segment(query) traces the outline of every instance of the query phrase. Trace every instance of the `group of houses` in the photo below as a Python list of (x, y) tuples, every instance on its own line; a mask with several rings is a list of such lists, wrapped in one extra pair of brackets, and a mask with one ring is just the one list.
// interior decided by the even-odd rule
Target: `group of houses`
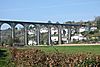
[[(76, 32), (74, 28), (71, 29), (71, 35), (72, 33), (71, 38), (71, 42), (76, 41), (87, 40), (87, 38), (81, 34), (82, 32), (87, 31), (93, 31), (97, 29), (97, 27), (90, 27), (92, 28), (86, 27), (79, 27), (77, 32), (79, 33), (74, 33)], [(51, 27), (51, 40), (52, 42), (56, 42), (57, 44), (58, 40), (58, 29), (54, 27)], [(67, 28), (63, 28), (61, 31), (61, 35), (63, 44), (68, 43), (68, 29)], [(41, 28), (40, 30), (40, 34), (45, 33), (49, 32), (48, 31), (48, 29), (46, 28)], [(32, 39), (31, 41), (31, 38), (28, 42), (29, 46), (30, 45), (36, 44), (36, 41)], [(34, 30), (29, 30), (28, 33), (29, 35), (34, 34)]]

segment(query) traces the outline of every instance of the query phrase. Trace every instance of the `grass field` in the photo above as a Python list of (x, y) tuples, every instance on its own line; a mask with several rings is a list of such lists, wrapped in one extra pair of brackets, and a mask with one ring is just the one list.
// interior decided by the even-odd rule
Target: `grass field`
[(57, 51), (61, 53), (71, 54), (76, 53), (89, 53), (96, 54), (100, 54), (100, 45), (93, 45), (95, 46), (91, 45), (93, 46), (39, 46), (27, 47), (28, 48), (35, 48), (40, 49), (45, 52), (48, 53), (57, 52)]

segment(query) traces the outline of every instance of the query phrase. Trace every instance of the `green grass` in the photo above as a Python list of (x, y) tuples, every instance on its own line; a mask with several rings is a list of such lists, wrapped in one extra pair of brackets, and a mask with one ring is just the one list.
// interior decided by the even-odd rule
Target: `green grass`
[(41, 49), (43, 51), (47, 53), (54, 53), (58, 51), (61, 53), (71, 54), (82, 53), (89, 53), (96, 54), (100, 54), (100, 45), (92, 45), (90, 46), (30, 46), (22, 48), (18, 48), (21, 49), (29, 49), (34, 48)]
[(79, 53), (89, 53), (96, 54), (100, 54), (100, 46), (96, 45), (94, 46), (35, 46), (30, 48), (35, 48), (40, 49), (45, 52), (47, 53), (58, 52), (55, 50), (57, 50), (61, 53), (72, 54), (76, 53), (74, 54)]
[(6, 48), (7, 49), (3, 48), (0, 48), (0, 67), (8, 67), (8, 64), (10, 60), (10, 56), (11, 58), (9, 50)]

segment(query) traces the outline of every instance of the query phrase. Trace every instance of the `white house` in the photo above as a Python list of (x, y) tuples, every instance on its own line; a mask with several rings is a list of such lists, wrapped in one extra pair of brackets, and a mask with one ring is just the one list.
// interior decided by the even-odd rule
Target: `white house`
[(86, 37), (82, 36), (82, 34), (77, 34), (71, 37), (71, 41), (75, 40), (73, 39), (78, 40), (84, 40), (82, 39), (86, 40)]
[(87, 30), (86, 29), (85, 27), (81, 27), (80, 29), (79, 27), (79, 32), (83, 32)]

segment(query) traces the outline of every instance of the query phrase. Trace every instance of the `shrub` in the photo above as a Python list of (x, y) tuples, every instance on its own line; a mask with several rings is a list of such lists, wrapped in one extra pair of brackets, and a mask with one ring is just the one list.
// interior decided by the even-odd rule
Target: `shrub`
[(85, 54), (69, 54), (67, 55), (63, 53), (50, 53), (48, 54), (43, 52), (43, 51), (36, 49), (19, 49), (13, 48), (11, 49), (12, 59), (12, 63), (14, 63), (15, 67), (100, 67), (100, 55)]

